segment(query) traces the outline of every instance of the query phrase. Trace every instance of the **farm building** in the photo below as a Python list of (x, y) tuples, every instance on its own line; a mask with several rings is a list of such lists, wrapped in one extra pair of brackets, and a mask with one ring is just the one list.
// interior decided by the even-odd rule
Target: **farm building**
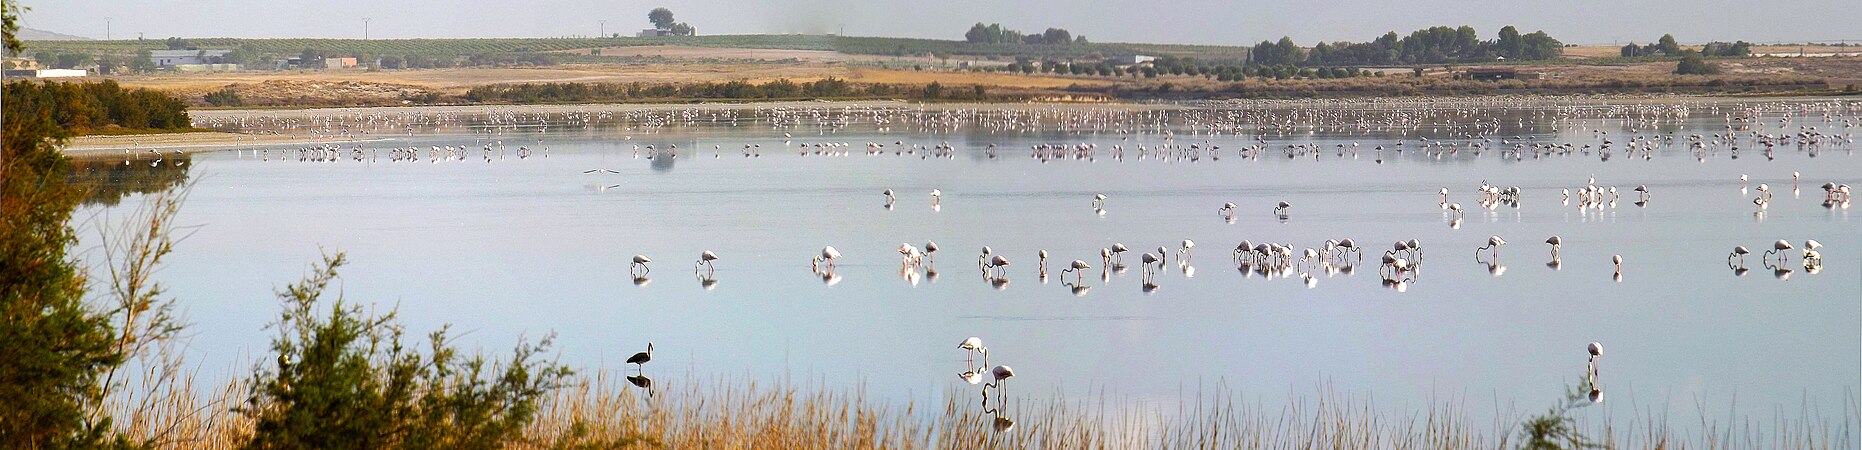
[(231, 50), (155, 50), (150, 52), (150, 60), (159, 67), (173, 67), (179, 65), (208, 64), (225, 64), (224, 58)]
[(654, 29), (644, 29), (637, 34), (637, 37), (656, 37), (671, 36), (673, 35), (670, 30)]
[(1144, 55), (1126, 55), (1107, 59), (1109, 63), (1120, 66), (1127, 65), (1137, 65), (1151, 63), (1155, 61), (1157, 57)]

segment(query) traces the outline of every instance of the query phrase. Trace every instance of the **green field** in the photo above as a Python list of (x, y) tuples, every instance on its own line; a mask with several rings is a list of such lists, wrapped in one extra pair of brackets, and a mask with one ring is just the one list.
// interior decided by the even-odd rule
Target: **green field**
[[(867, 37), (843, 37), (827, 35), (718, 35), (685, 37), (431, 39), (280, 39), (186, 38), (190, 45), (204, 49), (226, 49), (245, 48), (262, 54), (295, 55), (307, 49), (350, 55), (436, 55), (453, 56), (502, 53), (546, 52), (590, 48), (627, 46), (674, 45), (707, 47), (837, 51), (851, 54), (888, 55), (993, 57), (1007, 59), (1018, 57), (1059, 59), (1140, 54), (1156, 56), (1173, 55), (1216, 61), (1239, 61), (1247, 56), (1248, 47), (1193, 45), (1104, 43), (1059, 45), (981, 44), (947, 40)], [(141, 50), (159, 50), (168, 48), (162, 39), (134, 40), (31, 41), (27, 44), (33, 51), (78, 52), (99, 55), (129, 55)]]

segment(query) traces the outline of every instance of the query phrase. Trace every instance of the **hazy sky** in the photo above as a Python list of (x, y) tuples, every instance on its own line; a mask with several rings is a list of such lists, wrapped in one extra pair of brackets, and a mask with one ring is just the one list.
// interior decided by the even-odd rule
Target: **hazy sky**
[(111, 34), (117, 38), (182, 36), (187, 37), (362, 37), (362, 17), (371, 17), (371, 38), (458, 37), (542, 37), (596, 34), (605, 18), (608, 32), (629, 33), (647, 27), (646, 12), (656, 6), (668, 7), (703, 34), (836, 32), (843, 25), (848, 35), (958, 39), (973, 22), (999, 22), (1011, 28), (1035, 32), (1054, 25), (1096, 41), (1225, 44), (1246, 44), (1288, 35), (1304, 46), (1321, 39), (1363, 41), (1392, 30), (1402, 33), (1432, 25), (1472, 25), (1490, 39), (1502, 25), (1515, 24), (1523, 33), (1541, 29), (1568, 43), (1646, 42), (1670, 31), (1683, 43), (1741, 39), (1761, 42), (1862, 39), (1855, 17), (1862, 16), (1862, 3), (1855, 0), (1584, 0), (1505, 2), (1486, 0), (1321, 0), (1302, 2), (1259, 0), (783, 0), (748, 2), (721, 0), (544, 0), (540, 1), (340, 0), (303, 1), (163, 0), (26, 0), (25, 26), (100, 39), (105, 35), (104, 15), (112, 16)]

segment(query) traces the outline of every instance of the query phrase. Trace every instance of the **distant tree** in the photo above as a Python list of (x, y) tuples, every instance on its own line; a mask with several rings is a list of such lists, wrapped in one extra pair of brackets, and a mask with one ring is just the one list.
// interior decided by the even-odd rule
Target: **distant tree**
[(1688, 75), (1708, 75), (1720, 73), (1717, 67), (1707, 62), (1698, 55), (1692, 54), (1688, 54), (1682, 58), (1674, 72), (1675, 74)]
[(649, 21), (654, 25), (656, 29), (665, 30), (670, 30), (675, 24), (673, 12), (668, 9), (663, 7), (653, 9), (649, 12), (648, 17)]
[(177, 37), (170, 37), (165, 40), (165, 44), (169, 50), (182, 50), (191, 49), (192, 47), (191, 43), (184, 39)]
[(942, 90), (943, 88), (941, 84), (937, 82), (932, 82), (924, 87), (924, 97), (930, 99), (940, 98), (943, 94)]
[(691, 36), (695, 34), (695, 29), (689, 25), (683, 22), (673, 24), (669, 27), (669, 31), (676, 36)]
[(400, 69), (405, 68), (405, 59), (399, 56), (388, 55), (390, 56), (383, 56), (380, 60), (380, 67), (384, 69)]
[(1675, 38), (1670, 34), (1664, 34), (1659, 40), (1656, 45), (1656, 49), (1665, 55), (1672, 56), (1681, 55), (1682, 52)]
[(128, 65), (130, 70), (137, 73), (146, 73), (155, 71), (158, 67), (152, 60), (152, 51), (147, 49), (143, 49), (138, 51), (135, 57), (129, 61)]
[(56, 62), (53, 66), (60, 69), (72, 69), (91, 64), (95, 60), (91, 55), (82, 53), (60, 53), (57, 58)]
[(213, 106), (242, 106), (243, 102), (239, 95), (229, 87), (206, 94), (202, 100)]
[(1625, 57), (1636, 57), (1641, 55), (1641, 47), (1634, 43), (1630, 43), (1620, 48), (1620, 56)]
[(1499, 32), (1498, 38), (1495, 44), (1500, 56), (1516, 59), (1520, 57), (1524, 50), (1524, 43), (1520, 34), (1514, 26), (1509, 25), (1502, 28)]

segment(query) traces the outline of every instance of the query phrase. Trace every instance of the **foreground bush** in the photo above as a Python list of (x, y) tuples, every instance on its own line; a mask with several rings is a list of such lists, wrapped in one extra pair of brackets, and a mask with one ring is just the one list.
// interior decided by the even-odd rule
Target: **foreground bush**
[(394, 312), (375, 315), (338, 297), (332, 301), (324, 300), (325, 290), (346, 260), (342, 254), (325, 258), (305, 279), (277, 293), (285, 309), (273, 327), (279, 332), (272, 345), (276, 363), (256, 368), (247, 398), (237, 411), (253, 421), (253, 432), (243, 449), (488, 449), (506, 447), (537, 415), (540, 401), (572, 373), (566, 367), (540, 360), (551, 344), (549, 337), (535, 345), (519, 343), (509, 361), (493, 362), (482, 356), (461, 357), (448, 341), (445, 328), (430, 334), (425, 354), (408, 347)]

